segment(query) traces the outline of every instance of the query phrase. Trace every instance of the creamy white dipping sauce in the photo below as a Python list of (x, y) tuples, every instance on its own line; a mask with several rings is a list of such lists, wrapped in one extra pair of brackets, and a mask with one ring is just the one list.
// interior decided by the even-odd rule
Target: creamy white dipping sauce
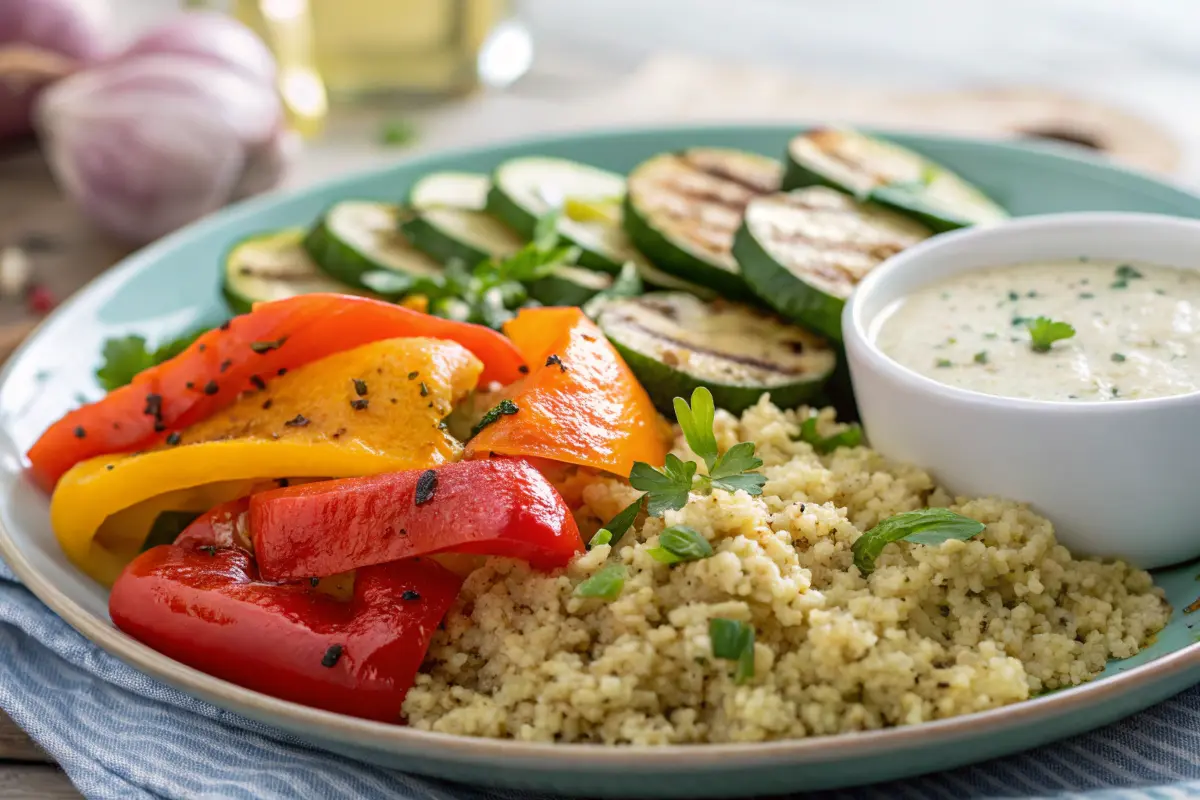
[[(1200, 272), (1137, 263), (1080, 259), (1023, 264), (966, 272), (922, 288), (890, 306), (874, 322), (872, 335), (881, 350), (899, 363), (941, 383), (999, 396), (1061, 401), (1102, 401), (1155, 398), (1200, 391)], [(1040, 316), (1072, 325), (1076, 335), (1053, 343), (1048, 352), (1035, 352), (1028, 323)]]

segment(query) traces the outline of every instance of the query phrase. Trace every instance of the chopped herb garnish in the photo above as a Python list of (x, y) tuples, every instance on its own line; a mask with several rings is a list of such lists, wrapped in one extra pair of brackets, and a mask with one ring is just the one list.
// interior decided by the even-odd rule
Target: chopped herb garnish
[(1119, 396), (1119, 389), (1117, 386), (1113, 386), (1112, 388), (1111, 386), (1111, 396), (1115, 397)]
[(381, 130), (380, 139), (381, 143), (387, 146), (397, 147), (408, 145), (414, 142), (417, 136), (416, 128), (412, 122), (398, 119), (385, 122)]
[(976, 536), (985, 529), (984, 524), (944, 508), (927, 508), (894, 515), (880, 522), (857, 539), (852, 546), (854, 564), (865, 577), (875, 569), (875, 560), (889, 543), (901, 540), (927, 545), (936, 545), (951, 539), (966, 540)]
[(401, 595), (402, 600), (412, 602), (419, 600), (421, 596), (417, 591), (411, 590), (405, 590)]
[(1065, 322), (1058, 321), (1042, 316), (1027, 323), (1031, 338), (1031, 346), (1034, 352), (1044, 353), (1049, 352), (1054, 342), (1070, 338), (1074, 336), (1076, 332), (1073, 326)]
[(698, 465), (690, 461), (683, 461), (673, 454), (667, 453), (664, 465), (661, 469), (657, 469), (644, 462), (635, 462), (629, 476), (629, 481), (634, 488), (646, 493), (647, 501), (647, 512), (652, 516), (660, 516), (667, 510), (678, 509), (686, 505)]
[(592, 549), (597, 546), (611, 544), (613, 536), (611, 531), (606, 528), (600, 528), (587, 544), (587, 549)]
[(847, 428), (830, 436), (821, 436), (817, 430), (817, 416), (809, 416), (801, 425), (799, 433), (796, 439), (810, 444), (818, 454), (826, 454), (832, 452), (841, 447), (855, 447), (862, 443), (862, 428), (856, 423), (850, 424)]
[(203, 394), (210, 396), (217, 394), (219, 391), (219, 386), (215, 380), (209, 380), (203, 388)]
[(160, 394), (151, 393), (146, 395), (145, 400), (144, 414), (152, 416), (160, 420), (162, 416), (162, 403), (163, 399)]
[(1020, 326), (1025, 324), (1029, 322), (1031, 318), (1026, 317), (1018, 315), (1014, 315), (1012, 318), (1011, 323), (1014, 326)]
[(549, 367), (555, 365), (559, 367), (560, 371), (565, 373), (567, 371), (565, 366), (562, 362), (560, 357), (556, 354), (552, 354), (546, 359), (545, 366)]
[(702, 534), (688, 526), (673, 526), (667, 528), (659, 534), (659, 546), (646, 550), (649, 555), (661, 563), (672, 564), (709, 558), (715, 553), (712, 546)]
[(178, 445), (181, 441), (181, 434), (178, 432), (172, 432), (167, 436), (165, 440), (167, 445), (173, 446)]
[(735, 683), (742, 684), (754, 677), (754, 630), (752, 626), (742, 621), (723, 618), (711, 618), (709, 622), (709, 632), (713, 657), (736, 662)]
[(1019, 294), (1015, 291), (1008, 291), (1008, 299), (1015, 302), (1015, 301), (1019, 300)]
[(356, 395), (362, 397), (366, 395), (369, 390), (365, 381), (360, 379), (352, 379), (353, 384)]
[(262, 391), (266, 390), (266, 383), (258, 374), (252, 374), (249, 379), (251, 383), (257, 390)]
[(98, 381), (105, 390), (111, 391), (131, 382), (138, 373), (172, 358), (186, 350), (207, 329), (200, 329), (163, 343), (153, 350), (147, 349), (145, 337), (134, 335), (106, 340), (102, 350), (102, 363), (95, 373)]
[(224, 373), (232, 366), (233, 362), (231, 359), (225, 359), (219, 366), (219, 372)]
[(76, 426), (73, 431), (73, 435), (77, 438), (82, 439), (86, 437), (86, 430), (81, 426)]
[(1133, 267), (1127, 264), (1117, 266), (1115, 273), (1116, 278), (1120, 280), (1139, 279), (1145, 277), (1142, 273)]
[(639, 497), (609, 521), (603, 528), (610, 534), (605, 543), (615, 545), (631, 527), (642, 507), (643, 497)]
[(267, 410), (271, 408), (273, 404), (273, 400), (269, 398), (263, 402), (261, 406), (263, 410)]
[(358, 398), (350, 401), (350, 404), (353, 409), (359, 411), (367, 409), (370, 401), (366, 398)]
[(623, 589), (626, 576), (625, 566), (614, 563), (605, 566), (597, 572), (577, 585), (574, 591), (575, 596), (587, 598), (596, 598), (611, 601), (619, 597)]
[(311, 577), (309, 580), (310, 586), (315, 588), (319, 585), (320, 581), (320, 577)]
[(265, 354), (281, 347), (286, 341), (287, 337), (281, 337), (280, 339), (272, 341), (258, 341), (250, 343), (250, 349), (254, 352), (260, 354)]
[(436, 492), (438, 480), (436, 470), (428, 469), (421, 473), (417, 481), (414, 494), (414, 504), (419, 506), (429, 502), (434, 498)]
[(321, 660), (321, 665), (326, 668), (333, 668), (339, 661), (344, 651), (343, 645), (339, 644), (334, 644), (328, 647)]
[(297, 414), (295, 417), (284, 422), (285, 427), (302, 427), (306, 426), (311, 422), (302, 414)]
[(429, 390), (425, 382), (420, 382), (419, 387), (419, 392), (421, 397), (425, 397), (429, 395)]
[(1029, 298), (1034, 298), (1038, 296), (1038, 294), (1036, 290), (1031, 290), (1026, 293), (1026, 297)]
[(1077, 295), (1081, 299), (1094, 299), (1094, 294), (1090, 292), (1082, 292)]
[(935, 364), (937, 368), (948, 368), (953, 366), (953, 362), (951, 360), (942, 358), (937, 360)]
[(231, 325), (231, 321), (227, 320), (218, 326), (218, 330), (224, 332), (229, 330)]
[(187, 381), (186, 383), (185, 381), (185, 388), (189, 390), (191, 390), (195, 388), (195, 384), (191, 381)]
[(204, 552), (211, 557), (215, 557), (218, 548), (213, 545), (206, 545), (201, 547), (198, 549)]
[(486, 413), (472, 429), (469, 438), (473, 438), (483, 429), (499, 420), (501, 416), (508, 416), (515, 415), (519, 410), (518, 406), (510, 399), (504, 399)]
[(983, 334), (983, 338), (989, 340), (994, 340), (998, 338), (998, 334), (994, 332), (986, 332)]
[(1124, 354), (1115, 352), (1110, 356), (1112, 362), (1120, 363), (1126, 361), (1126, 357)]
[(987, 364), (989, 359), (987, 350), (983, 350), (974, 354), (973, 361), (978, 364)]

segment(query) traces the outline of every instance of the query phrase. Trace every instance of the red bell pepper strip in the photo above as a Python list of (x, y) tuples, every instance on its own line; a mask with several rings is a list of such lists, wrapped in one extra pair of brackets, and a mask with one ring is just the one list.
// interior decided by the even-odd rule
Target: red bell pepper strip
[(174, 540), (174, 544), (194, 549), (206, 546), (214, 546), (224, 548), (238, 546), (248, 549), (249, 539), (247, 527), (247, 515), (250, 499), (248, 495), (216, 506), (193, 520)]
[(254, 494), (250, 500), (249, 528), (259, 566), (265, 579), (282, 580), (325, 576), (370, 565), (434, 553), (447, 552), (514, 557), (544, 569), (564, 566), (584, 547), (576, 522), (559, 493), (533, 466), (520, 458), (452, 463), (438, 468), (306, 484)]
[(462, 580), (429, 559), (417, 559), (366, 568), (357, 573), (351, 601), (338, 601), (305, 583), (269, 584), (261, 582), (252, 557), (244, 550), (163, 545), (147, 551), (129, 564), (111, 590), (109, 612), (117, 628), (167, 656), (219, 678), (283, 699), (362, 718), (400, 722), (402, 702), (425, 656), (431, 636), (458, 593)]
[(259, 389), (278, 374), (329, 355), (379, 340), (408, 337), (428, 337), (456, 341), (484, 362), (481, 385), (494, 381), (506, 384), (519, 378), (524, 359), (504, 335), (482, 326), (441, 319), (381, 301), (338, 294), (310, 294), (256, 305), (253, 311), (203, 335), (180, 355), (137, 375), (131, 384), (112, 391), (100, 400), (70, 412), (52, 425), (28, 451), (32, 475), (40, 486), (49, 491), (72, 465), (92, 457), (144, 448), (161, 438), (163, 433), (185, 427), (232, 403), (239, 393)]

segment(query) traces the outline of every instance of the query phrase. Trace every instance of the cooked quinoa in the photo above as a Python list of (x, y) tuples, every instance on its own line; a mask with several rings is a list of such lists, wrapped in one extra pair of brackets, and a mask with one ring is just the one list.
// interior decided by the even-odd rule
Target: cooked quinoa
[[(808, 410), (780, 411), (765, 398), (740, 418), (718, 411), (715, 429), (722, 450), (744, 440), (756, 443), (767, 481), (761, 498), (715, 490), (660, 518), (644, 518), (614, 547), (599, 545), (556, 574), (537, 573), (521, 562), (493, 558), (469, 576), (403, 707), (412, 727), (449, 733), (539, 741), (652, 744), (770, 740), (906, 725), (1002, 706), (1095, 677), (1109, 659), (1130, 657), (1166, 624), (1170, 610), (1149, 574), (1120, 562), (1077, 560), (1055, 540), (1051, 523), (1018, 503), (1003, 500), (951, 498), (919, 468), (893, 462), (863, 446), (818, 456), (808, 444), (792, 439)], [(929, 506), (947, 506), (988, 526), (976, 539), (926, 546), (901, 542), (889, 545), (865, 579), (853, 565), (851, 545), (861, 534), (889, 515)], [(638, 496), (625, 480), (581, 474), (563, 493), (581, 498), (580, 527), (592, 532)], [(718, 616), (753, 624), (755, 678), (736, 685), (733, 662), (712, 657), (708, 621)], [(687, 525), (704, 534), (716, 552), (711, 558), (668, 566), (647, 554), (668, 525)], [(574, 597), (574, 586), (615, 559), (628, 573), (623, 592), (612, 602)], [(838, 431), (831, 409), (820, 412), (821, 434)], [(680, 436), (674, 453), (697, 461)]]

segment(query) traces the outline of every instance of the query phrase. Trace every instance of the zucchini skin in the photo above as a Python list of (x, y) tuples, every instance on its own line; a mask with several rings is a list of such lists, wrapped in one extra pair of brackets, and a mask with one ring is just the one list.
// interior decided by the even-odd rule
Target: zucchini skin
[(582, 286), (568, 279), (551, 274), (546, 277), (526, 283), (525, 285), (530, 297), (546, 306), (582, 306), (602, 290), (592, 290)]
[[(494, 178), (487, 196), (486, 212), (508, 226), (525, 239), (532, 239), (538, 218), (513, 201), (499, 188)], [(615, 275), (619, 272), (622, 264), (601, 255), (560, 232), (560, 238), (570, 244), (580, 248), (580, 253), (575, 263), (582, 267)]]
[(239, 315), (249, 313), (252, 309), (252, 303), (248, 301), (240, 295), (229, 288), (227, 281), (222, 281), (222, 296), (230, 310), (235, 314)]
[(323, 214), (316, 224), (308, 232), (300, 244), (317, 266), (330, 277), (354, 287), (369, 291), (369, 287), (362, 283), (361, 274), (379, 269), (354, 249), (338, 241), (330, 234)]
[(675, 420), (674, 397), (690, 398), (696, 388), (706, 386), (712, 394), (715, 406), (735, 414), (739, 414), (756, 404), (763, 394), (770, 394), (772, 402), (783, 409), (797, 407), (820, 395), (828, 376), (770, 388), (738, 386), (703, 380), (674, 368), (623, 345), (610, 336), (610, 341), (646, 390), (657, 409), (668, 419)]
[(841, 316), (846, 301), (824, 293), (801, 280), (773, 258), (751, 233), (744, 219), (735, 235), (732, 253), (746, 282), (758, 298), (789, 320), (838, 342), (842, 341)]
[(627, 192), (623, 202), (623, 226), (632, 244), (656, 266), (686, 281), (699, 284), (714, 290), (725, 299), (754, 303), (759, 300), (741, 275), (718, 267), (692, 254), (673, 242), (650, 224), (637, 208), (631, 192)]
[(408, 238), (413, 247), (438, 262), (444, 265), (456, 260), (460, 261), (469, 269), (491, 258), (491, 254), (448, 236), (426, 220), (419, 213), (399, 225), (400, 229)]

